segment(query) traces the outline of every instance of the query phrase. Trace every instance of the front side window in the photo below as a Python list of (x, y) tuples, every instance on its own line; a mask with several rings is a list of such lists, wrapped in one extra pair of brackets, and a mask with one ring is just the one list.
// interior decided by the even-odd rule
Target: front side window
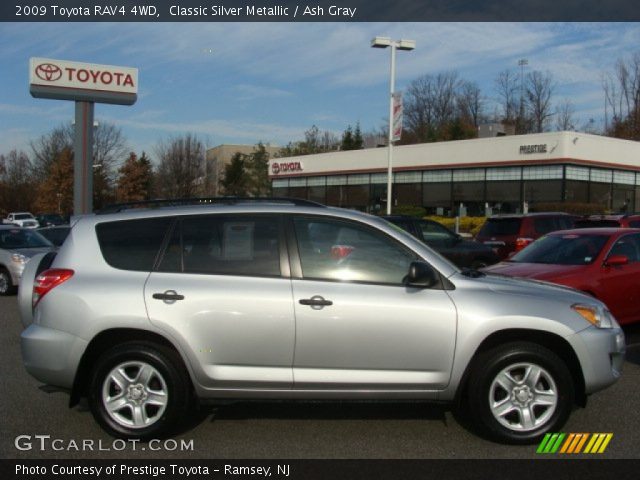
[(633, 235), (626, 235), (620, 238), (614, 245), (609, 253), (609, 257), (616, 255), (622, 255), (628, 258), (629, 263), (634, 263), (640, 261), (640, 235), (635, 234)]
[(349, 281), (401, 285), (412, 261), (416, 260), (417, 256), (405, 249), (391, 238), (373, 229), (356, 223), (332, 219), (314, 218), (296, 218), (294, 222), (303, 276), (307, 279), (338, 281)]
[(280, 276), (279, 223), (277, 217), (269, 216), (217, 215), (213, 216), (195, 216), (182, 218), (176, 225), (158, 270), (165, 272), (232, 275), (273, 276)]

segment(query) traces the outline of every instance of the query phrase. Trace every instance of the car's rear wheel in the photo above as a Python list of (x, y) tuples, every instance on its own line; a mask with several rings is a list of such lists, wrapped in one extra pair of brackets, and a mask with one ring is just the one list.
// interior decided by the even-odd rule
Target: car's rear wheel
[(0, 296), (5, 296), (12, 295), (16, 293), (17, 289), (13, 284), (11, 277), (8, 271), (4, 268), (0, 266)]
[(172, 433), (177, 424), (187, 413), (190, 404), (191, 388), (188, 374), (178, 354), (169, 348), (157, 344), (142, 342), (132, 342), (117, 346), (105, 352), (98, 360), (94, 369), (90, 386), (89, 399), (92, 412), (97, 421), (107, 432), (116, 437), (141, 439), (145, 440), (162, 437)]
[(570, 372), (563, 360), (551, 351), (539, 345), (525, 342), (518, 342), (504, 345), (482, 353), (474, 359), (475, 366), (470, 376), (468, 392), (469, 408), (474, 422), (486, 435), (497, 441), (518, 444), (535, 443), (547, 432), (556, 430), (562, 426), (570, 414), (574, 401), (574, 387)]

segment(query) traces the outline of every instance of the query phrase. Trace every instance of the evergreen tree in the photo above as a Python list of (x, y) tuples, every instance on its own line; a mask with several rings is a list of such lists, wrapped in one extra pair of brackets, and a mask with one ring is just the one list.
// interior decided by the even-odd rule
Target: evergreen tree
[(224, 194), (230, 196), (246, 196), (248, 192), (248, 176), (245, 167), (245, 162), (246, 156), (237, 151), (233, 156), (230, 163), (226, 165), (223, 179), (221, 181), (223, 188)]

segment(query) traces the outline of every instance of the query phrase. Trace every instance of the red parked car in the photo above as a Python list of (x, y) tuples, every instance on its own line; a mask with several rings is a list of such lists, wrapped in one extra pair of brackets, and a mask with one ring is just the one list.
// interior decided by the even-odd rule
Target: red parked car
[(620, 324), (628, 324), (640, 321), (640, 229), (604, 228), (589, 228), (554, 232), (539, 239), (508, 260), (486, 268), (482, 270), (490, 273), (541, 280), (568, 286), (582, 291), (599, 299), (607, 305)]
[(539, 212), (541, 213), (496, 215), (488, 218), (477, 235), (476, 240), (492, 247), (501, 259), (507, 258), (510, 253), (520, 251), (541, 236), (554, 231), (574, 228), (575, 216), (564, 213), (554, 212)]

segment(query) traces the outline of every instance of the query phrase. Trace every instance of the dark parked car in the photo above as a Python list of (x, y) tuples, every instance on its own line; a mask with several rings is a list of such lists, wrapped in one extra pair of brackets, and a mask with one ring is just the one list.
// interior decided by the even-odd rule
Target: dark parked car
[(593, 215), (578, 219), (575, 224), (575, 228), (619, 227), (622, 228), (640, 228), (640, 214), (619, 214), (617, 215)]
[(58, 214), (50, 213), (38, 215), (37, 214), (36, 219), (41, 227), (54, 226), (59, 225), (63, 225), (67, 223), (62, 215)]
[(71, 227), (68, 225), (59, 225), (57, 226), (52, 226), (41, 228), (37, 230), (41, 235), (48, 239), (51, 243), (57, 247), (61, 246), (68, 235), (70, 231)]
[(460, 267), (478, 268), (496, 263), (500, 260), (496, 253), (491, 247), (475, 241), (466, 240), (443, 225), (437, 222), (408, 216), (396, 216), (388, 216), (382, 217), (402, 228), (447, 258)]
[(565, 213), (540, 213), (497, 215), (488, 218), (476, 237), (477, 241), (493, 247), (496, 252), (501, 259), (507, 258), (513, 252), (518, 252), (538, 238), (548, 233), (559, 230), (573, 229), (576, 217)]
[(554, 232), (538, 240), (508, 260), (484, 269), (487, 272), (539, 280), (565, 285), (582, 291), (604, 302), (621, 325), (640, 321), (640, 229), (604, 228), (594, 228)]

